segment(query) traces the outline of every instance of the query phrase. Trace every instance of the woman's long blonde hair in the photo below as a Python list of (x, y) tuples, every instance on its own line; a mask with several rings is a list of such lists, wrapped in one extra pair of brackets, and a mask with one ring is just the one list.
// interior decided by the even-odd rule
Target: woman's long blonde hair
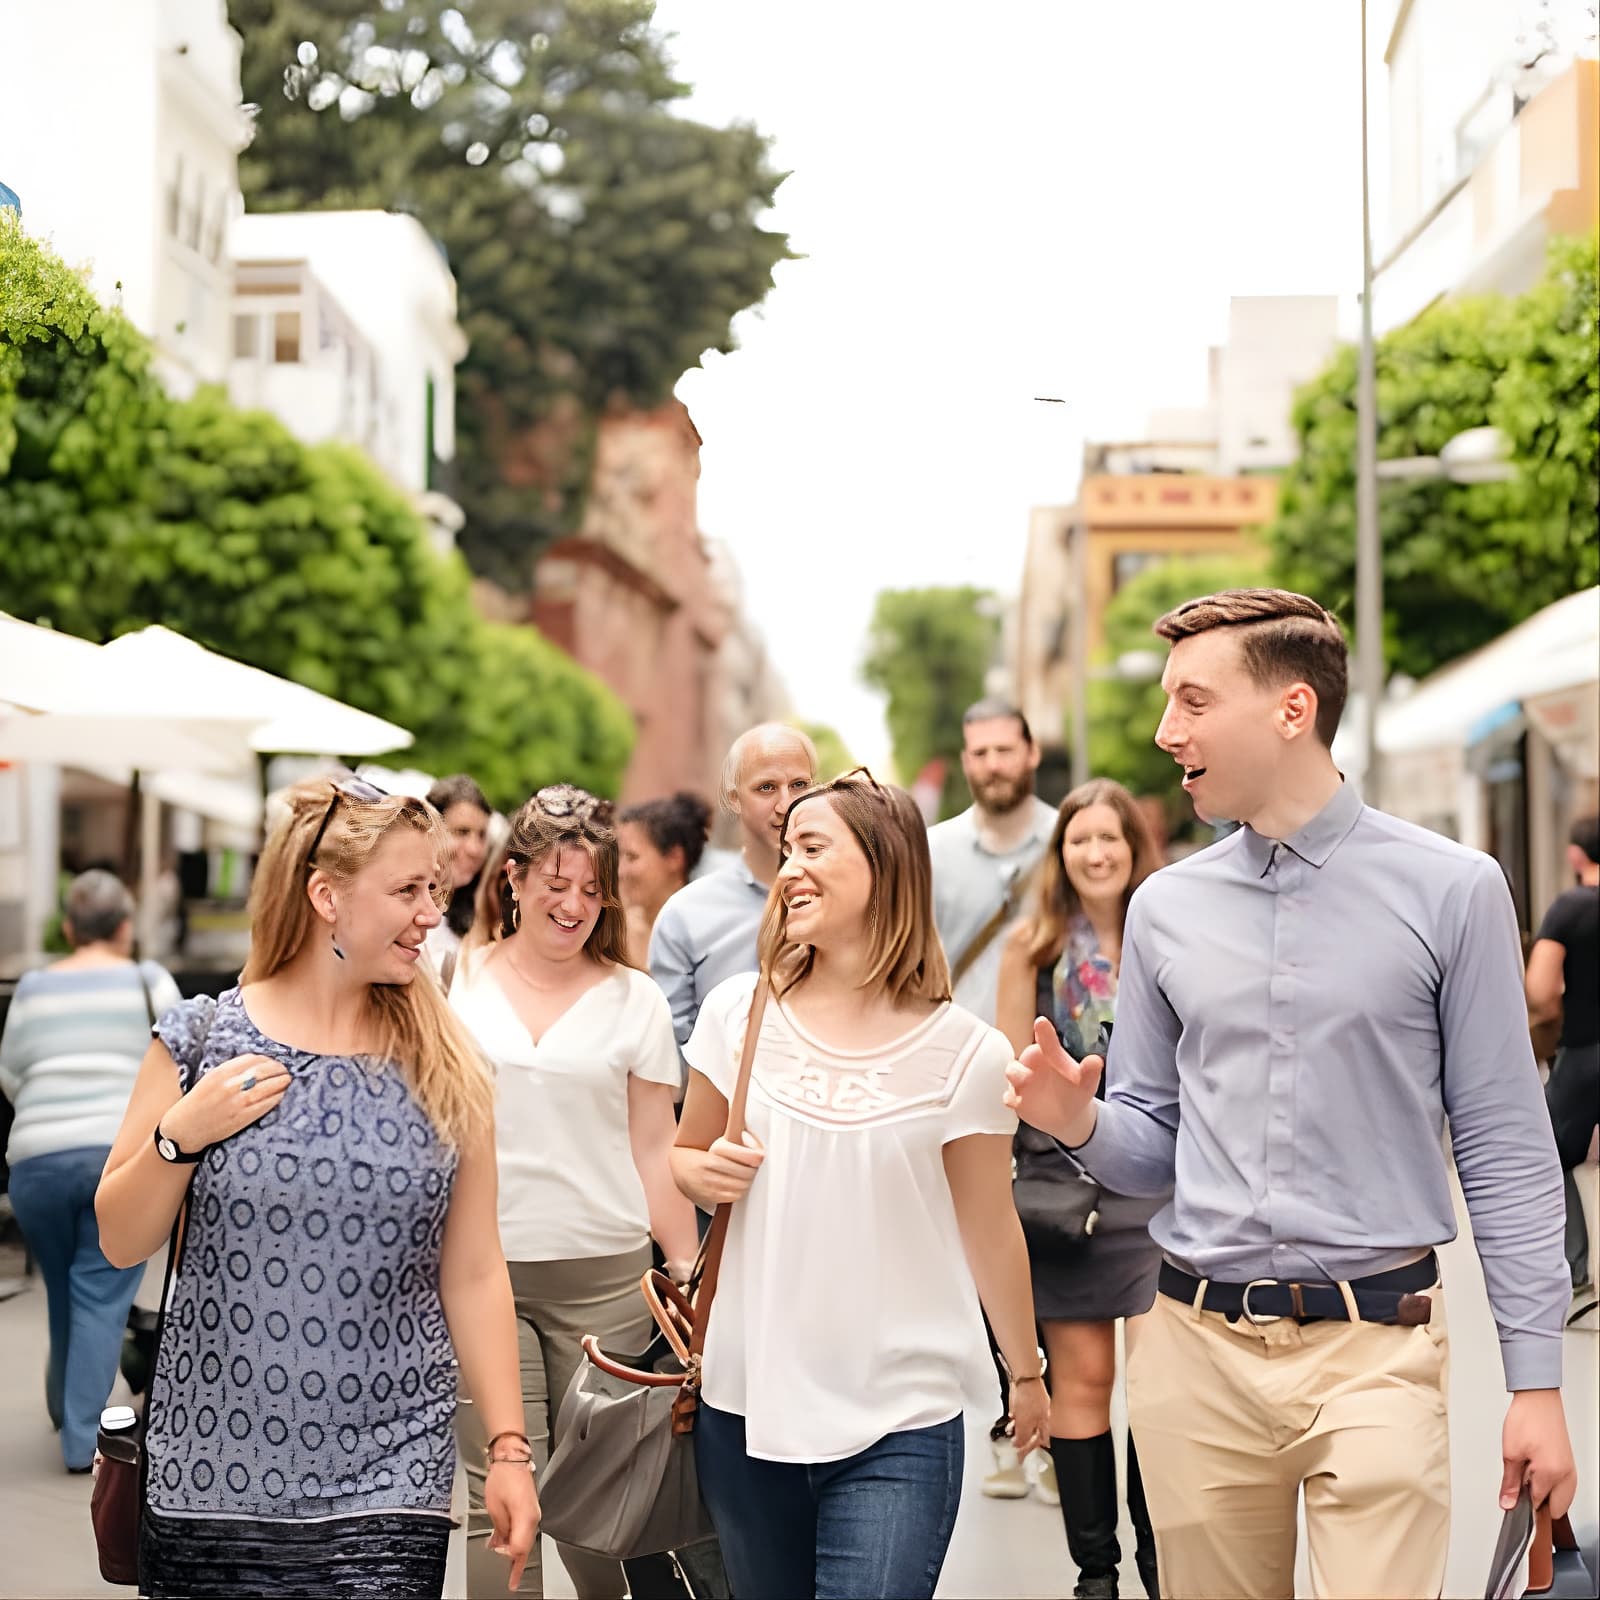
[[(447, 881), (451, 847), (441, 819), (425, 802), (399, 795), (366, 802), (343, 795), (325, 777), (297, 784), (286, 795), (291, 814), (272, 830), (255, 873), (250, 896), (251, 949), (240, 983), (248, 984), (272, 977), (292, 961), (310, 937), (324, 930), (308, 894), (311, 843), (325, 815), (329, 822), (316, 849), (316, 867), (337, 884), (349, 882), (368, 865), (384, 838), (395, 828), (409, 827), (425, 835), (434, 849), (441, 885)], [(494, 1095), (492, 1078), (480, 1053), (429, 974), (420, 971), (410, 984), (372, 984), (367, 994), (380, 1054), (401, 1065), (413, 1094), (441, 1138), (459, 1149), (492, 1126)]]

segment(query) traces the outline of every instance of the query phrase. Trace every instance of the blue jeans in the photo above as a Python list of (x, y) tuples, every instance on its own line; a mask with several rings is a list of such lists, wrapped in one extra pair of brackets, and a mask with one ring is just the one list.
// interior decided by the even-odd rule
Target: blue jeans
[(746, 1451), (744, 1418), (700, 1403), (694, 1433), (699, 1487), (719, 1537), (734, 1600), (791, 1600), (800, 1595), (821, 1600), (869, 1600), (872, 1596), (922, 1600), (933, 1595), (955, 1522), (962, 1484), (964, 1436), (961, 1416), (931, 1427), (889, 1434), (858, 1454), (839, 1461), (814, 1464), (778, 1463), (751, 1458)]
[(116, 1269), (100, 1251), (94, 1199), (109, 1148), (89, 1147), (25, 1158), (10, 1169), (9, 1191), (17, 1221), (38, 1264), (46, 1291), (49, 1337), (46, 1389), (47, 1407), (60, 1426), (63, 1458), (68, 1469), (87, 1469), (92, 1463), (99, 1417), (114, 1384), (129, 1310), (144, 1272), (143, 1265)]

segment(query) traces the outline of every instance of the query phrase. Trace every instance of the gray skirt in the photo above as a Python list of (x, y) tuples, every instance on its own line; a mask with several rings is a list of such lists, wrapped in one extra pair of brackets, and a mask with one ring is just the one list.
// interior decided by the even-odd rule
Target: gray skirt
[[(1161, 1259), (1160, 1249), (1151, 1239), (1147, 1224), (1167, 1200), (1134, 1199), (1102, 1190), (1096, 1229), (1088, 1238), (1074, 1245), (1049, 1247), (1029, 1238), (1029, 1258), (1036, 1319), (1043, 1321), (1102, 1322), (1144, 1314), (1153, 1305)], [(1074, 1181), (1072, 1165), (1064, 1155), (1054, 1149), (1018, 1151), (1019, 1164), (1025, 1162), (1030, 1176), (1059, 1175), (1064, 1184)]]

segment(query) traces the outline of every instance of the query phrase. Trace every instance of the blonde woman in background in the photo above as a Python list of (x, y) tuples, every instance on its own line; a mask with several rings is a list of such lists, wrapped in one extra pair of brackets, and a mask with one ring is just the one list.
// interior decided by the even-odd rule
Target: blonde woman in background
[(238, 988), (175, 1006), (160, 1020), (99, 1188), (97, 1207), (106, 1256), (122, 1266), (142, 1262), (166, 1240), (187, 1200), (185, 1229), (149, 1394), (147, 1508), (141, 1525), (140, 1590), (144, 1595), (440, 1596), (443, 1585), (455, 1460), (456, 1362), (489, 1437), (488, 1497), (499, 1547), (516, 1581), (537, 1535), (538, 1510), (518, 1384), (515, 1324), (509, 1283), (496, 1242), (492, 1086), (481, 1059), (431, 981), (415, 982), (427, 932), (439, 921), (449, 843), (434, 811), (356, 778), (298, 784), (264, 851), (252, 886), (252, 950)]
[[(566, 784), (538, 791), (512, 818), (503, 865), (459, 961), (448, 999), (496, 1069), (496, 1137), (500, 1172), (499, 1241), (509, 1262), (521, 1347), (523, 1393), (536, 1460), (543, 1463), (561, 1402), (581, 1359), (580, 1339), (592, 1333), (609, 1349), (643, 1351), (653, 1329), (638, 1285), (658, 1241), (674, 1279), (686, 1281), (697, 1247), (693, 1210), (672, 1183), (669, 1165), (679, 1064), (667, 1003), (648, 975), (631, 966), (618, 884), (618, 847), (610, 803)], [(469, 1467), (468, 1591), (476, 1600), (498, 1590), (500, 1575), (486, 1553), (479, 1477), (472, 1466), (481, 1431), (469, 1406), (460, 1418)], [(627, 1585), (619, 1563), (557, 1546), (581, 1600), (620, 1600)], [(542, 1594), (542, 1575), (536, 1559), (523, 1574), (521, 1594)]]

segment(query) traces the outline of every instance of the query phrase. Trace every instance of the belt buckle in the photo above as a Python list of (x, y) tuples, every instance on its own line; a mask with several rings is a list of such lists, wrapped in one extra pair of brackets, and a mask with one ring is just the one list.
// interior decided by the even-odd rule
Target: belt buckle
[(1255, 1279), (1245, 1285), (1242, 1296), (1241, 1305), (1242, 1314), (1252, 1325), (1259, 1326), (1269, 1325), (1284, 1320), (1281, 1316), (1255, 1313), (1250, 1306), (1250, 1292), (1257, 1287), (1276, 1286), (1280, 1280), (1270, 1279)]

